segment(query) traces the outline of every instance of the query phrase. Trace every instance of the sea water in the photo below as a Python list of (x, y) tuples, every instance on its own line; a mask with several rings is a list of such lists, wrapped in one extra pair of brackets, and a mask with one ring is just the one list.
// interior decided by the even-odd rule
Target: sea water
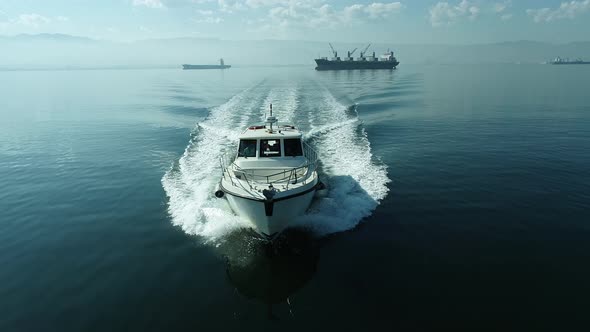
[[(533, 65), (435, 66), (401, 65), (397, 70), (316, 72), (311, 67), (241, 68), (219, 71), (146, 70), (0, 71), (0, 331), (258, 330), (262, 328), (324, 330), (339, 328), (429, 330), (447, 327), (472, 329), (577, 327), (586, 322), (590, 249), (590, 104), (588, 97), (590, 67)], [(235, 147), (238, 135), (248, 125), (262, 122), (271, 102), (279, 120), (297, 125), (320, 156), (320, 177), (330, 188), (326, 196), (315, 200), (300, 222), (305, 228), (273, 253), (246, 231), (247, 224), (212, 194), (221, 174), (218, 158)]]

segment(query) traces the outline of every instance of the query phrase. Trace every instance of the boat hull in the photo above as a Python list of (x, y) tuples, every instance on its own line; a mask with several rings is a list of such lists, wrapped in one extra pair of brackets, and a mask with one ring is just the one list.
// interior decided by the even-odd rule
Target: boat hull
[(573, 61), (569, 62), (551, 62), (551, 64), (556, 65), (586, 65), (590, 64), (590, 62), (584, 61)]
[(366, 69), (395, 69), (399, 63), (397, 60), (391, 61), (336, 61), (324, 59), (315, 59), (317, 66), (315, 69), (319, 71), (328, 70), (343, 70)]
[(198, 65), (184, 64), (182, 65), (184, 70), (193, 70), (212, 69), (227, 69), (231, 67), (231, 65)]
[(250, 222), (254, 230), (268, 239), (273, 239), (277, 235), (287, 228), (297, 226), (298, 217), (304, 214), (311, 204), (313, 198), (317, 188), (317, 180), (306, 189), (306, 190), (290, 195), (272, 200), (264, 200), (240, 196), (222, 188), (229, 204), (232, 210), (237, 214)]

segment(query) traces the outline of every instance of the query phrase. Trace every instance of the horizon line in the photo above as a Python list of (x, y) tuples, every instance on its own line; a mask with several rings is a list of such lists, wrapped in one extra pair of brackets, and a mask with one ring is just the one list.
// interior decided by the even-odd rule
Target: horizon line
[[(314, 43), (364, 44), (370, 41), (357, 42), (359, 41), (335, 41), (290, 39), (275, 39), (271, 38), (255, 39), (225, 39), (217, 37), (200, 37), (188, 36), (166, 37), (137, 39), (125, 41), (90, 37), (78, 35), (74, 35), (62, 33), (38, 33), (34, 34), (28, 33), (21, 33), (10, 35), (0, 34), (0, 38), (36, 37), (45, 36), (59, 36), (80, 39), (85, 39), (89, 41), (102, 42), (106, 42), (122, 44), (129, 44), (150, 41), (164, 41), (171, 40), (188, 39), (208, 41), (237, 42), (291, 42)], [(518, 43), (535, 43), (551, 45), (561, 45), (581, 43), (590, 43), (590, 40), (583, 40), (564, 42), (553, 42), (525, 39), (518, 40), (506, 40), (502, 41), (477, 43), (478, 42), (458, 43), (428, 43), (424, 42), (420, 43), (397, 43), (389, 41), (378, 41), (369, 43), (382, 44), (407, 45), (422, 46), (420, 45), (453, 46), (493, 45), (495, 44)]]

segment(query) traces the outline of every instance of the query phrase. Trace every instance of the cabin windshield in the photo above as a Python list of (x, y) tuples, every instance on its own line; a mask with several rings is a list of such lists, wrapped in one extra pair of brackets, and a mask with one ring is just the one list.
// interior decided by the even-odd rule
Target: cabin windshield
[(279, 139), (261, 139), (260, 142), (260, 157), (280, 157), (281, 155), (281, 143)]
[(238, 153), (238, 157), (256, 157), (256, 140), (240, 140), (240, 143)]
[(291, 156), (293, 157), (298, 156), (302, 156), (303, 154), (301, 142), (302, 141), (298, 138), (294, 139), (285, 139), (284, 142), (285, 156)]

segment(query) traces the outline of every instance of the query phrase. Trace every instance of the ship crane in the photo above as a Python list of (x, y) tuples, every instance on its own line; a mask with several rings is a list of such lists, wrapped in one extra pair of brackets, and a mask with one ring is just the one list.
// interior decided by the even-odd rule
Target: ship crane
[(335, 51), (331, 43), (329, 43), (329, 45), (333, 54), (334, 54), (334, 58), (337, 58), (337, 51)]
[(353, 49), (354, 50), (348, 52), (348, 57), (352, 57), (355, 52), (358, 48), (357, 48)]
[(366, 52), (371, 45), (372, 44), (368, 44), (360, 54), (360, 57), (363, 58), (364, 58)]

